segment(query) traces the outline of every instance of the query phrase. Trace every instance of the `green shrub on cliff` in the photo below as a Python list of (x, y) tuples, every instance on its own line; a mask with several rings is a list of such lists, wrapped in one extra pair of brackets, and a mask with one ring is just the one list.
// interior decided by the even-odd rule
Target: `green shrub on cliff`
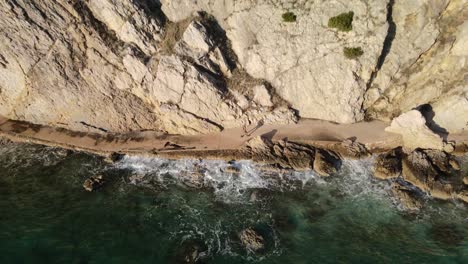
[(328, 22), (328, 27), (338, 29), (338, 30), (347, 32), (352, 30), (352, 25), (354, 14), (355, 13), (351, 11), (349, 12), (340, 14), (337, 16), (330, 18)]
[(282, 17), (284, 22), (295, 22), (297, 18), (297, 16), (292, 12), (287, 12), (282, 15)]
[(345, 47), (343, 51), (344, 54), (346, 58), (351, 59), (355, 59), (363, 55), (364, 52), (363, 51), (361, 48), (362, 47)]

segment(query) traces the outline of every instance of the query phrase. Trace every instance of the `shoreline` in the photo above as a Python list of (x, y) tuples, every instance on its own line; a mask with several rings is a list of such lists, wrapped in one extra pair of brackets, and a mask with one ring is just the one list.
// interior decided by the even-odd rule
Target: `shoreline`
[[(338, 124), (321, 120), (300, 120), (297, 124), (283, 125), (263, 125), (247, 136), (242, 128), (227, 129), (219, 133), (189, 136), (164, 134), (151, 131), (123, 133), (113, 133), (101, 134), (93, 132), (80, 132), (54, 127), (34, 124), (22, 121), (11, 120), (0, 116), (0, 136), (15, 142), (25, 142), (93, 153), (102, 156), (109, 156), (114, 153), (133, 155), (143, 155), (175, 159), (184, 158), (227, 159), (252, 159), (243, 151), (249, 140), (258, 137), (265, 138), (273, 142), (285, 141), (312, 147), (330, 150), (340, 153), (339, 145), (344, 141), (349, 139), (363, 145), (371, 154), (384, 152), (402, 146), (402, 141), (399, 135), (383, 131), (389, 124), (382, 121), (363, 122), (352, 124)], [(468, 133), (449, 135), (448, 140), (454, 141), (456, 145), (454, 153), (467, 153)], [(246, 129), (253, 129), (254, 125)]]
[[(168, 135), (150, 131), (124, 134), (99, 134), (73, 131), (0, 118), (0, 138), (6, 138), (14, 142), (25, 142), (91, 153), (105, 158), (106, 162), (119, 161), (124, 155), (171, 159), (201, 159), (229, 161), (247, 160), (266, 165), (265, 170), (292, 170), (296, 171), (311, 170), (323, 177), (335, 175), (341, 169), (342, 159), (360, 159), (375, 155), (375, 162), (373, 166), (374, 177), (383, 180), (392, 180), (395, 195), (410, 207), (414, 207), (421, 192), (442, 200), (458, 199), (468, 204), (468, 177), (462, 174), (460, 164), (454, 156), (467, 154), (467, 134), (449, 136), (448, 140), (455, 143), (454, 152), (448, 153), (440, 150), (418, 149), (407, 152), (401, 146), (403, 141), (399, 135), (385, 132), (386, 122), (377, 121), (343, 125), (317, 120), (303, 120), (293, 125), (266, 125), (247, 135), (242, 128), (226, 130), (220, 133), (194, 136)], [(105, 183), (100, 175), (94, 175), (84, 182), (85, 189), (92, 191), (101, 187)], [(236, 166), (231, 166), (230, 170), (236, 171)], [(403, 178), (403, 183), (397, 180)]]

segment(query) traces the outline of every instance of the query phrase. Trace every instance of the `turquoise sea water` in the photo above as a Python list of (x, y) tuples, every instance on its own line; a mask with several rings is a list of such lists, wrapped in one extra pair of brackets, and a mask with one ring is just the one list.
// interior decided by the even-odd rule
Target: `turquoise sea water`
[[(388, 194), (390, 183), (374, 180), (370, 172), (372, 160), (344, 161), (342, 172), (338, 176), (325, 179), (316, 176), (311, 172), (303, 172), (276, 174), (260, 170), (258, 166), (246, 161), (236, 162), (240, 175), (222, 172), (229, 164), (217, 161), (172, 161), (129, 156), (115, 165), (106, 165), (100, 158), (86, 154), (24, 144), (7, 146), (0, 146), (0, 263), (183, 263), (194, 258), (199, 263), (468, 263), (468, 207), (458, 202), (440, 202), (427, 198), (423, 210), (415, 214), (404, 213)], [(240, 243), (238, 233), (246, 227), (252, 227), (265, 238), (265, 249), (256, 253), (247, 251)], [(93, 193), (85, 192), (81, 185), (85, 179), (97, 173), (103, 174), (107, 180), (105, 188)], [(189, 180), (195, 170), (203, 172), (202, 186), (194, 186)]]

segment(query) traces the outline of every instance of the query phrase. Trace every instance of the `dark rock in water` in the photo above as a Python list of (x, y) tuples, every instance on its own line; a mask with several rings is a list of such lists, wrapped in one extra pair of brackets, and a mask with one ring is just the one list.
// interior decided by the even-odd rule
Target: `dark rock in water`
[(376, 159), (374, 167), (374, 175), (376, 178), (383, 179), (397, 178), (401, 175), (402, 169), (401, 159), (402, 153), (401, 148), (397, 148), (389, 152), (379, 155)]
[(327, 212), (327, 210), (321, 207), (316, 206), (311, 208), (306, 212), (307, 218), (311, 223), (315, 222), (321, 219)]
[(199, 189), (204, 187), (204, 174), (198, 171), (194, 171), (192, 172), (188, 172), (183, 175), (181, 175), (181, 178), (184, 185), (191, 188)]
[(121, 161), (125, 156), (125, 154), (114, 152), (113, 153), (109, 155), (109, 156), (105, 158), (105, 161), (109, 163), (113, 163)]
[(74, 153), (72, 152), (74, 151), (67, 149), (57, 149), (56, 154), (63, 157), (66, 157)]
[(440, 245), (444, 247), (450, 247), (450, 248), (462, 245), (464, 240), (463, 231), (459, 229), (456, 225), (448, 223), (438, 223), (440, 224), (435, 224), (431, 227), (430, 232), (432, 239)]
[(407, 187), (403, 186), (398, 183), (394, 183), (391, 190), (393, 195), (403, 207), (406, 210), (412, 212), (417, 211), (422, 208), (422, 204), (416, 192)]
[(263, 237), (252, 228), (247, 228), (240, 232), (239, 235), (241, 242), (246, 249), (253, 251), (258, 251), (265, 248), (265, 242)]
[(226, 167), (224, 170), (225, 173), (238, 174), (240, 173), (240, 169), (237, 167), (231, 165), (231, 166)]
[(173, 255), (172, 263), (202, 263), (201, 260), (206, 254), (207, 250), (208, 252), (208, 248), (206, 245), (203, 241), (195, 240), (187, 240), (189, 241), (184, 241), (178, 248), (174, 257)]
[(322, 150), (317, 149), (315, 153), (315, 157), (313, 165), (314, 170), (321, 176), (330, 176), (337, 173), (340, 166), (340, 160), (336, 154), (330, 151)]
[(83, 187), (85, 190), (91, 192), (96, 190), (100, 188), (104, 185), (105, 182), (102, 175), (96, 175), (89, 178), (84, 182)]
[(12, 143), (12, 141), (6, 138), (0, 136), (0, 146), (4, 145), (8, 145)]

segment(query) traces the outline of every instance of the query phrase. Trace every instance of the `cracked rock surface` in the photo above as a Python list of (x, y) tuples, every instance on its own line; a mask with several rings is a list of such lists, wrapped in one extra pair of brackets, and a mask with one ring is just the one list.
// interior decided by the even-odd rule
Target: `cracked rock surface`
[[(389, 119), (423, 104), (430, 104), (435, 114), (433, 121), (450, 132), (462, 132), (467, 128), (468, 110), (466, 51), (468, 30), (466, 0), (423, 1), (383, 0), (320, 1), (292, 0), (200, 0), (196, 1), (178, 0), (43, 0), (4, 0), (0, 5), (0, 116), (82, 131), (105, 132), (120, 132), (154, 130), (176, 134), (195, 134), (216, 132), (224, 129), (259, 123), (293, 123), (300, 118), (315, 118), (344, 123), (353, 123), (363, 120), (365, 116), (382, 119)], [(348, 11), (355, 12), (351, 32), (342, 32), (327, 27), (329, 18)], [(344, 47), (361, 47), (364, 52), (358, 59), (347, 59), (343, 54)], [(298, 17), (294, 23), (283, 22), (281, 15), (289, 10)]]

